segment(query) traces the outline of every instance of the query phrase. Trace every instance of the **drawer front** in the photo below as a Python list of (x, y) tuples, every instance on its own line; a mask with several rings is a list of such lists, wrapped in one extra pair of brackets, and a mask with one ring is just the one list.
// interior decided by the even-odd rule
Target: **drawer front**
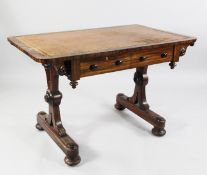
[(171, 61), (173, 57), (173, 46), (171, 47), (165, 47), (147, 50), (144, 50), (129, 52), (119, 54), (115, 54), (104, 57), (92, 58), (84, 58), (86, 59), (80, 61), (80, 77), (82, 77), (100, 74), (110, 72), (127, 69), (133, 68), (140, 67), (153, 64)]

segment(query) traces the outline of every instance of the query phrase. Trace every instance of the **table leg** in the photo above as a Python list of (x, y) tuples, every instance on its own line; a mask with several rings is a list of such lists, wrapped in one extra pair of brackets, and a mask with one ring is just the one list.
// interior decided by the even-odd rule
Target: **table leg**
[(61, 102), (62, 97), (62, 93), (60, 92), (58, 87), (59, 85), (59, 76), (56, 70), (52, 64), (44, 64), (45, 70), (46, 72), (48, 89), (45, 96), (45, 100), (49, 105), (49, 114), (46, 114), (46, 113), (42, 111), (37, 114), (37, 121), (36, 128), (40, 130), (45, 130), (49, 135), (56, 143), (62, 150), (66, 155), (65, 159), (65, 163), (72, 166), (77, 164), (80, 162), (79, 151), (78, 145), (75, 142), (69, 135), (67, 135), (66, 131), (63, 126), (61, 120), (59, 106)]
[(165, 135), (166, 132), (164, 128), (165, 126), (165, 119), (149, 109), (149, 106), (146, 100), (145, 87), (146, 86), (148, 82), (147, 69), (148, 68), (146, 65), (145, 67), (137, 68), (135, 73), (134, 76), (135, 88), (134, 93), (132, 97), (128, 97), (125, 95), (121, 93), (117, 95), (116, 100), (115, 108), (119, 110), (123, 110), (126, 108), (133, 112), (154, 126), (153, 130), (152, 128), (152, 133), (157, 136), (161, 136)]

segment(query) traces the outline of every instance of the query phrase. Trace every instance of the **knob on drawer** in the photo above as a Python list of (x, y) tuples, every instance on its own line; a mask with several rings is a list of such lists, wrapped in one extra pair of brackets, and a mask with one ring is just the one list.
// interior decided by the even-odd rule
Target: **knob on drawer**
[(124, 62), (122, 60), (118, 60), (115, 62), (116, 65), (120, 65)]
[(164, 53), (161, 53), (161, 58), (166, 58), (168, 54), (166, 52), (162, 52)]
[(146, 57), (145, 56), (141, 56), (140, 55), (139, 60), (142, 61), (146, 60)]
[(95, 70), (98, 68), (98, 65), (94, 65), (96, 64), (90, 66), (90, 70), (94, 71)]

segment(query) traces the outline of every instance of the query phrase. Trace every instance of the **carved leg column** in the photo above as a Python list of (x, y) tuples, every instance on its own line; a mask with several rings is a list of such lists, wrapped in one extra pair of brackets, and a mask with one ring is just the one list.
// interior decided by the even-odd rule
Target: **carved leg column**
[(135, 73), (134, 76), (135, 88), (134, 93), (132, 97), (127, 97), (126, 95), (122, 94), (121, 93), (117, 95), (116, 100), (115, 108), (119, 110), (123, 110), (126, 108), (133, 112), (154, 126), (153, 130), (152, 128), (152, 133), (157, 136), (161, 136), (165, 135), (166, 132), (164, 128), (165, 126), (165, 119), (149, 109), (149, 106), (146, 100), (145, 87), (146, 86), (148, 82), (147, 69), (148, 68), (147, 66), (145, 67), (137, 68)]
[(45, 130), (56, 143), (62, 150), (66, 155), (65, 159), (65, 163), (72, 166), (78, 164), (80, 161), (78, 145), (75, 142), (69, 135), (67, 135), (66, 131), (63, 126), (61, 120), (59, 106), (61, 102), (62, 97), (62, 93), (60, 92), (58, 87), (59, 83), (59, 76), (56, 70), (53, 65), (49, 64), (44, 64), (45, 70), (46, 72), (48, 89), (45, 96), (45, 100), (49, 105), (49, 114), (46, 114), (46, 113), (42, 111), (37, 114), (37, 121), (36, 128), (40, 130)]

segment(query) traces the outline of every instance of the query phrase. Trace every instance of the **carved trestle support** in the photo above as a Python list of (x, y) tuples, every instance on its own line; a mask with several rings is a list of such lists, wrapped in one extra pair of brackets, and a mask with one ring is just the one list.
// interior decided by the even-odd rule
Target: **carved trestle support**
[(55, 65), (55, 68), (57, 72), (60, 76), (65, 76), (63, 75), (67, 76), (67, 77), (70, 81), (70, 83), (69, 83), (74, 90), (77, 86), (78, 84), (78, 82), (76, 81), (71, 79), (71, 74), (70, 73), (72, 72), (68, 72), (66, 67), (64, 63), (65, 62), (61, 62), (61, 63)]
[(147, 66), (145, 67), (137, 68), (135, 73), (134, 76), (135, 87), (133, 96), (132, 97), (128, 97), (125, 95), (121, 93), (117, 95), (116, 100), (115, 108), (119, 110), (122, 110), (126, 108), (133, 112), (154, 126), (153, 130), (152, 128), (152, 133), (157, 136), (161, 136), (165, 135), (166, 132), (164, 128), (165, 126), (165, 119), (159, 115), (149, 109), (149, 106), (146, 99), (145, 86), (147, 85), (148, 81), (147, 70)]
[(46, 114), (46, 113), (42, 111), (37, 114), (37, 123), (36, 128), (40, 130), (45, 130), (56, 143), (62, 150), (66, 155), (65, 159), (65, 163), (72, 166), (78, 164), (80, 161), (78, 146), (72, 138), (68, 135), (67, 134), (62, 124), (59, 107), (62, 98), (62, 94), (59, 90), (59, 76), (57, 71), (53, 65), (51, 64), (46, 64), (42, 65), (44, 66), (46, 72), (47, 80), (48, 90), (46, 91), (45, 100), (49, 105), (49, 114)]

